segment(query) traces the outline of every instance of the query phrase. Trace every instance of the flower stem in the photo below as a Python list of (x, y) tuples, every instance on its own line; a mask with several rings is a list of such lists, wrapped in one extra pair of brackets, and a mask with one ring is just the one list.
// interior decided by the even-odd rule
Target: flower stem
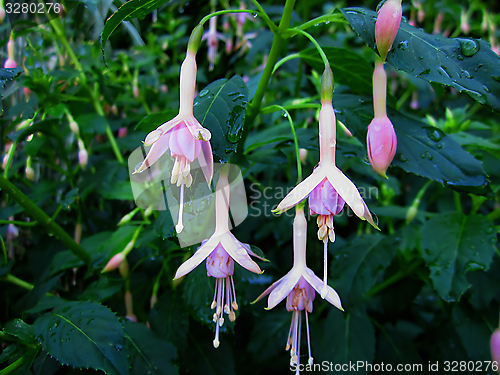
[(27, 290), (31, 290), (34, 289), (34, 285), (27, 282), (23, 280), (18, 278), (12, 274), (8, 274), (0, 278), (1, 281), (5, 281), (18, 286), (22, 288)]
[(87, 265), (90, 262), (91, 258), (84, 248), (74, 241), (74, 239), (67, 233), (41, 209), (34, 203), (20, 190), (3, 176), (0, 176), (0, 187), (4, 192), (8, 194), (34, 218), (38, 222), (50, 233), (54, 234), (56, 238), (60, 240), (72, 252)]
[(5, 248), (5, 243), (2, 236), (0, 236), (0, 239), (2, 250), (4, 262), (4, 264), (7, 264), (8, 260), (6, 246)]
[(278, 60), (284, 41), (282, 34), (289, 28), (291, 18), (295, 3), (295, 0), (287, 0), (284, 9), (282, 17), (276, 33), (275, 33), (269, 56), (264, 69), (255, 94), (251, 102), (247, 108), (247, 114), (241, 142), (244, 143), (250, 129), (250, 126), (253, 122), (259, 113), (262, 100), (267, 89), (275, 65)]
[(327, 57), (323, 50), (319, 44), (313, 36), (306, 32), (297, 28), (291, 28), (293, 29), (288, 29), (289, 32), (294, 31), (305, 36), (306, 37), (311, 41), (318, 51), (325, 65), (325, 68), (330, 65)]

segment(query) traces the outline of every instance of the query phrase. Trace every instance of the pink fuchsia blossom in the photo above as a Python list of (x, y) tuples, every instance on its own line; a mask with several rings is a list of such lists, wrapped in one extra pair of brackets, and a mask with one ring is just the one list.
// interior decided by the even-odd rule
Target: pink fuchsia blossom
[(214, 68), (215, 62), (217, 58), (218, 54), (218, 44), (219, 40), (224, 41), (227, 45), (228, 40), (225, 36), (217, 31), (217, 17), (210, 18), (209, 30), (203, 34), (202, 40), (207, 40), (208, 48), (208, 53), (209, 69), (211, 72)]
[(319, 227), (318, 236), (324, 243), (324, 283), (322, 297), (326, 294), (327, 283), (327, 255), (328, 238), (334, 241), (333, 224), (333, 215), (339, 212), (346, 202), (358, 217), (369, 222), (372, 226), (377, 227), (367, 206), (353, 182), (338, 169), (335, 164), (336, 136), (336, 118), (332, 104), (333, 86), (333, 74), (328, 66), (323, 75), (322, 80), (321, 109), (319, 119), (320, 162), (311, 175), (294, 188), (278, 205), (274, 212), (281, 213), (296, 205), (308, 197), (311, 213), (318, 213), (318, 223)]
[(401, 0), (387, 0), (379, 10), (375, 26), (375, 36), (377, 48), (383, 60), (385, 60), (388, 53), (391, 48), (399, 29), (402, 15), (402, 9)]
[(181, 265), (176, 272), (174, 279), (178, 279), (190, 272), (206, 259), (207, 276), (216, 278), (215, 292), (211, 308), (216, 310), (212, 318), (216, 325), (216, 332), (213, 344), (216, 349), (219, 345), (219, 329), (224, 323), (223, 313), (227, 314), (230, 320), (234, 321), (236, 317), (235, 312), (238, 308), (233, 280), (234, 262), (254, 273), (263, 273), (258, 265), (251, 259), (250, 255), (260, 258), (251, 250), (250, 246), (237, 240), (229, 230), (229, 219), (228, 215), (229, 203), (229, 186), (227, 172), (220, 171), (215, 195), (216, 215), (215, 232), (209, 239), (204, 241), (193, 256)]
[[(497, 328), (493, 333), (490, 340), (490, 345), (492, 360), (498, 362), (496, 363), (500, 363), (500, 328)], [(499, 375), (500, 373), (500, 368), (498, 371)]]
[(386, 101), (387, 77), (384, 68), (384, 63), (379, 60), (376, 64), (373, 76), (374, 117), (368, 127), (367, 138), (367, 147), (369, 160), (373, 170), (383, 177), (387, 179), (386, 172), (387, 168), (391, 163), (395, 155), (397, 147), (397, 138), (392, 124), (386, 113)]
[(213, 157), (210, 142), (211, 134), (209, 130), (202, 127), (193, 114), (193, 105), (195, 93), (196, 77), (197, 68), (195, 58), (195, 53), (189, 48), (181, 68), (180, 81), (180, 105), (179, 114), (147, 135), (144, 144), (151, 147), (143, 163), (134, 173), (142, 172), (154, 163), (169, 149), (172, 156), (175, 160), (171, 175), (171, 183), (180, 186), (180, 198), (178, 222), (176, 226), (177, 233), (183, 230), (182, 218), (184, 191), (184, 187), (190, 187), (192, 180), (190, 172), (190, 163), (197, 159), (207, 182), (210, 186), (213, 172)]
[(325, 294), (323, 283), (306, 264), (307, 221), (304, 214), (303, 209), (297, 209), (293, 225), (294, 264), (291, 270), (283, 277), (274, 283), (268, 288), (257, 298), (255, 302), (268, 295), (268, 305), (267, 309), (272, 309), (286, 297), (286, 307), (288, 311), (292, 311), (292, 321), (286, 345), (286, 350), (291, 350), (291, 356), (290, 365), (298, 367), (300, 359), (300, 342), (301, 320), (302, 310), (305, 314), (309, 358), (308, 363), (312, 364), (313, 359), (311, 354), (309, 333), (308, 314), (312, 312), (313, 308), (313, 301), (315, 297), (315, 292), (323, 293), (326, 300), (336, 307), (343, 311), (340, 299), (337, 293), (334, 289), (327, 285)]

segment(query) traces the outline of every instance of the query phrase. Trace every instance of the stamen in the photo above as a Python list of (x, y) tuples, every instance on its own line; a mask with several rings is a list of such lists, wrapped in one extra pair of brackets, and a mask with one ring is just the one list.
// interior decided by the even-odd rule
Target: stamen
[(225, 290), (226, 302), (224, 306), (224, 312), (227, 314), (231, 313), (230, 312), (230, 307), (231, 303), (230, 298), (230, 289), (231, 285), (229, 283), (228, 277), (226, 277), (226, 286)]
[(175, 159), (174, 166), (172, 170), (171, 180), (171, 184), (175, 184), (176, 183), (178, 179), (179, 169), (179, 159), (177, 156)]
[(318, 238), (319, 240), (323, 240), (326, 237), (328, 228), (327, 227), (326, 225), (323, 225), (319, 228), (318, 233)]
[(183, 212), (184, 192), (184, 183), (182, 183), (180, 189), (179, 209), (178, 222), (175, 228), (176, 228), (176, 232), (179, 233), (183, 230), (184, 227), (182, 223)]
[(331, 214), (326, 217), (326, 224), (328, 228), (333, 228), (333, 215)]
[(190, 173), (185, 180), (188, 180), (185, 183), (187, 188), (188, 188), (192, 185), (193, 179)]
[(234, 277), (230, 276), (231, 281), (231, 285), (234, 299), (232, 303), (232, 308), (233, 306), (234, 310), (238, 310), (238, 305), (236, 301), (236, 294), (234, 284), (233, 278)]
[(211, 305), (211, 309), (214, 309), (217, 305), (216, 299), (217, 293), (217, 289), (218, 279), (216, 279), (216, 284), (214, 290), (214, 294), (213, 301)]
[(294, 326), (294, 316), (292, 312), (292, 318), (289, 331), (288, 337), (285, 349), (288, 351), (290, 348), (292, 344), (292, 333)]
[(311, 365), (313, 364), (313, 359), (311, 353), (310, 337), (308, 319), (308, 313), (306, 309), (305, 313), (306, 327), (307, 336), (308, 350), (309, 359), (308, 360), (308, 364)]
[(324, 278), (323, 287), (321, 291), (321, 296), (324, 300), (328, 294), (327, 281), (327, 274), (328, 254), (328, 239), (325, 238), (324, 243)]
[(216, 329), (215, 338), (213, 342), (213, 344), (214, 348), (218, 348), (220, 343), (219, 338), (219, 326), (220, 325), (216, 324)]
[(297, 375), (299, 372), (299, 370), (298, 370), (300, 362), (300, 349), (301, 331), (301, 313), (300, 309), (297, 313), (298, 327), (297, 347)]
[(332, 243), (335, 242), (335, 233), (333, 228), (332, 228), (330, 229), (329, 230), (329, 238)]

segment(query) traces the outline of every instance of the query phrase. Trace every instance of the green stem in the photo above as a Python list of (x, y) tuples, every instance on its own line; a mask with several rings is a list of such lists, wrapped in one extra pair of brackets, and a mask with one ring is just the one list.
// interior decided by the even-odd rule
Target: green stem
[(15, 140), (12, 145), (10, 149), (7, 157), (7, 161), (6, 166), (4, 172), (4, 177), (7, 178), (8, 178), (8, 173), (10, 169), (10, 167), (12, 163), (13, 156), (15, 152), (15, 150), (17, 146), (17, 140)]
[(295, 131), (294, 124), (289, 112), (283, 107), (279, 105), (274, 105), (272, 106), (264, 108), (266, 109), (275, 108), (284, 112), (290, 124), (291, 130), (293, 136), (295, 148), (297, 167), (298, 178), (297, 183), (298, 185), (302, 180), (302, 170), (300, 158), (300, 151), (297, 136)]
[(250, 126), (253, 122), (259, 113), (262, 101), (268, 86), (275, 65), (278, 60), (283, 45), (284, 39), (282, 35), (289, 27), (293, 10), (295, 4), (295, 0), (287, 0), (284, 9), (282, 17), (276, 33), (275, 33), (269, 56), (264, 69), (253, 99), (247, 108), (247, 115), (245, 120), (245, 124), (241, 140), (241, 144), (244, 144), (250, 130)]
[(462, 213), (463, 213), (463, 211), (462, 204), (460, 199), (460, 195), (458, 192), (454, 191), (453, 191), (455, 207), (456, 207), (457, 212)]
[(411, 274), (414, 270), (422, 265), (422, 261), (418, 260), (407, 268), (403, 270), (400, 270), (383, 282), (377, 285), (368, 291), (365, 295), (365, 297), (372, 297), (405, 277)]
[(496, 219), (500, 218), (500, 208), (498, 208), (487, 215), (487, 218), (492, 221), (496, 220)]
[(24, 357), (21, 357), (11, 364), (4, 369), (0, 371), (0, 375), (7, 375), (12, 373), (22, 366), (23, 358)]
[(50, 233), (54, 234), (56, 238), (60, 240), (72, 252), (85, 263), (89, 263), (91, 259), (90, 255), (85, 250), (85, 249), (75, 242), (73, 238), (69, 235), (54, 221), (42, 210), (14, 185), (4, 177), (0, 175), (0, 189), (4, 190), (4, 192), (8, 194), (34, 218), (38, 222)]
[(342, 14), (326, 14), (328, 15), (323, 15), (306, 22), (303, 24), (293, 29), (298, 30), (296, 29), (304, 30), (310, 27), (316, 26), (321, 23), (325, 23), (334, 22), (348, 24), (348, 22), (344, 17)]
[(4, 264), (7, 264), (8, 260), (6, 246), (5, 248), (5, 243), (2, 236), (0, 236), (0, 240), (2, 248), (3, 256), (4, 260)]
[(314, 37), (308, 33), (304, 31), (297, 28), (292, 28), (294, 29), (290, 29), (287, 31), (295, 31), (302, 35), (306, 37), (311, 41), (318, 51), (325, 65), (325, 68), (329, 66), (329, 62), (327, 57), (323, 50)]
[(36, 226), (38, 223), (35, 221), (30, 222), (18, 221), (4, 220), (0, 220), (0, 224), (12, 224), (20, 226), (28, 226), (26, 227)]
[(11, 274), (8, 274), (0, 278), (0, 281), (5, 281), (20, 287), (27, 290), (31, 290), (34, 289), (34, 285), (22, 280)]
[(295, 53), (284, 57), (276, 63), (273, 69), (272, 74), (274, 74), (279, 67), (285, 63), (293, 59), (298, 58), (300, 59), (301, 58), (300, 53)]

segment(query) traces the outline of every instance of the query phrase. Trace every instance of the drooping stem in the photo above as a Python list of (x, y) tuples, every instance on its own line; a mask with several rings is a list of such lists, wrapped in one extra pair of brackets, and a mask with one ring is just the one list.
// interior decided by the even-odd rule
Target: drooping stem
[(275, 65), (278, 60), (284, 41), (283, 34), (289, 27), (293, 10), (295, 4), (295, 0), (287, 0), (284, 9), (282, 17), (277, 31), (274, 35), (273, 41), (267, 62), (258, 85), (256, 92), (252, 101), (247, 108), (247, 115), (245, 121), (245, 125), (242, 136), (241, 141), (243, 144), (250, 130), (251, 125), (259, 113), (260, 107)]
[(52, 233), (58, 239), (72, 252), (87, 265), (90, 262), (91, 258), (84, 248), (74, 241), (74, 239), (67, 233), (41, 209), (35, 204), (20, 190), (3, 176), (0, 176), (0, 187), (4, 192), (8, 194), (21, 206), (41, 225), (46, 229), (48, 233)]

